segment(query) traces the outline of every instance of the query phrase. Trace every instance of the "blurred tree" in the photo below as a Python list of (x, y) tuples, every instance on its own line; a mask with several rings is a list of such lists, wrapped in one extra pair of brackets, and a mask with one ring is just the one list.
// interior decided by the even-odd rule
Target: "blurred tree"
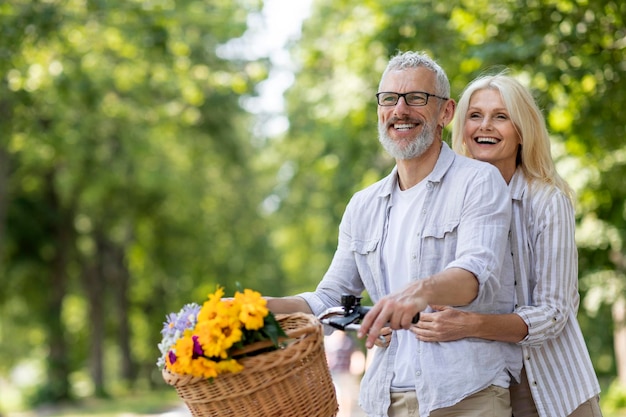
[[(2, 84), (0, 162), (4, 162), (0, 174), (0, 216), (6, 216), (0, 277), (4, 289), (0, 298), (2, 341), (0, 352), (11, 359), (0, 366), (5, 371), (32, 354), (47, 359), (47, 380), (41, 384), (41, 401), (71, 398), (70, 374), (83, 368), (88, 359), (95, 394), (106, 395), (106, 377), (116, 378), (108, 369), (118, 370), (129, 384), (141, 373), (150, 377), (154, 372), (160, 326), (167, 312), (179, 309), (183, 302), (201, 301), (217, 282), (232, 292), (237, 282), (256, 288), (279, 286), (281, 276), (257, 210), (266, 194), (253, 166), (254, 147), (247, 137), (248, 117), (240, 108), (240, 98), (254, 93), (253, 87), (267, 76), (267, 62), (229, 61), (217, 56), (217, 46), (244, 33), (248, 13), (258, 11), (261, 4), (256, 0), (151, 2), (30, 2), (13, 0), (0, 5), (0, 45)], [(118, 366), (106, 366), (105, 357), (120, 357)], [(30, 331), (14, 336), (20, 325), (27, 325)], [(106, 346), (115, 346), (116, 355), (105, 355)]]

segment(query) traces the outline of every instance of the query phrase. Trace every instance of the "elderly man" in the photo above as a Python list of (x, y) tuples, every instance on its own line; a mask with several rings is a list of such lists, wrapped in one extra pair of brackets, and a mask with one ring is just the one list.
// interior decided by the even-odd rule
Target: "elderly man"
[(407, 51), (392, 58), (382, 76), (377, 94), (379, 139), (384, 148), (396, 161), (396, 165), (387, 177), (355, 194), (347, 206), (339, 230), (338, 246), (331, 265), (315, 291), (290, 297), (268, 298), (268, 306), (275, 313), (307, 312), (320, 315), (326, 308), (340, 305), (341, 294), (361, 295), (365, 290), (375, 304), (363, 321), (359, 337), (367, 336), (366, 347), (371, 348), (384, 327), (394, 329), (388, 347), (374, 347), (374, 357), (361, 382), (360, 405), (370, 417), (437, 417), (451, 416), (511, 417), (508, 386), (512, 375), (518, 376), (521, 363), (518, 348), (506, 343), (472, 339), (443, 343), (431, 343), (418, 340), (409, 330), (414, 316), (420, 311), (429, 311), (429, 305), (451, 305), (467, 310), (487, 313), (508, 312), (513, 308), (513, 283), (498, 280), (504, 262), (513, 262), (507, 250), (511, 208), (506, 183), (493, 166), (455, 154), (442, 139), (443, 128), (453, 119), (455, 103), (450, 97), (449, 81), (440, 66), (425, 54)]

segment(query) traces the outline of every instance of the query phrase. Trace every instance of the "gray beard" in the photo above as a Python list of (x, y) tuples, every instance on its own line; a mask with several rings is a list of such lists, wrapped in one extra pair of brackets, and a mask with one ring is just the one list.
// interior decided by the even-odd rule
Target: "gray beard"
[(415, 136), (406, 146), (402, 147), (388, 136), (386, 126), (380, 122), (378, 123), (379, 141), (385, 150), (394, 158), (398, 160), (408, 160), (422, 155), (432, 144), (435, 138), (435, 126), (428, 123), (423, 124), (423, 127), (420, 133)]

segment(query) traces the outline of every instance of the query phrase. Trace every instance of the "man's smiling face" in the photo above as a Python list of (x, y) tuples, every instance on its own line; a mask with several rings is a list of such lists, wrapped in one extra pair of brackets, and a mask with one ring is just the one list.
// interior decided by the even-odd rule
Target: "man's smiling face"
[[(395, 106), (378, 106), (378, 120), (379, 140), (387, 152), (396, 159), (411, 159), (422, 155), (433, 143), (438, 120), (440, 106), (437, 98), (431, 97), (425, 106), (408, 106), (404, 98), (400, 98)], [(435, 74), (427, 68), (420, 67), (409, 69), (391, 71), (384, 76), (378, 91), (402, 93), (420, 91), (435, 94)]]

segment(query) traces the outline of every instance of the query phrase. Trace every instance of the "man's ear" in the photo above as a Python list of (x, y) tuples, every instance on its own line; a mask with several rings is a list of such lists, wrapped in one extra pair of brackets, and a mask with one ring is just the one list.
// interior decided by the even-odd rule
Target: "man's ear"
[(443, 127), (447, 126), (451, 122), (453, 118), (456, 107), (456, 103), (453, 99), (449, 99), (445, 104), (440, 114), (439, 121), (439, 125)]

